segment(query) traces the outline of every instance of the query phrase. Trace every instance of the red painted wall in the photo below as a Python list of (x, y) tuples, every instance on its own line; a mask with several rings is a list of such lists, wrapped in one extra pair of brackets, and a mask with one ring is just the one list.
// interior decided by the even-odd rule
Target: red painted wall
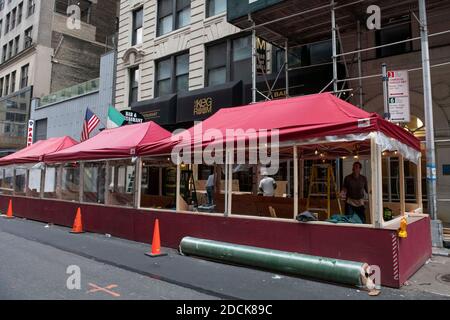
[(178, 214), (174, 212), (154, 212), (132, 209), (91, 205), (60, 201), (0, 196), (0, 210), (6, 211), (9, 199), (13, 199), (14, 214), (19, 217), (71, 227), (73, 223), (77, 208), (81, 206), (85, 231), (103, 234), (108, 233), (116, 237), (147, 243), (151, 243), (154, 221), (157, 217), (160, 221), (162, 246), (178, 248), (181, 239), (187, 236), (273, 249), (362, 262), (380, 266), (382, 274), (382, 285), (399, 288), (431, 255), (431, 238), (428, 218), (408, 226), (408, 239), (402, 239), (395, 249), (399, 260), (398, 276), (393, 266), (394, 256), (393, 241), (396, 237), (396, 231), (367, 228), (305, 224), (268, 220), (259, 220), (244, 218), (226, 218), (222, 216), (208, 216), (196, 214)]

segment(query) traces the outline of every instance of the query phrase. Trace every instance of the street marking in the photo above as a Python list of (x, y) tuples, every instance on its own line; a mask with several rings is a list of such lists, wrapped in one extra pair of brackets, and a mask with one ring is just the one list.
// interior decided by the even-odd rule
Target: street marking
[(117, 286), (119, 285), (112, 284), (103, 288), (97, 285), (90, 283), (89, 282), (89, 286), (93, 287), (94, 289), (89, 290), (87, 293), (105, 292), (115, 297), (120, 297), (120, 294), (109, 290), (119, 287)]

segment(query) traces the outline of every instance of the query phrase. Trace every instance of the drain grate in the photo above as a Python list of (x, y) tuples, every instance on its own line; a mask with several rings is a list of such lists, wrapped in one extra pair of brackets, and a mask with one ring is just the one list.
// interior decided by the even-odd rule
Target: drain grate
[(439, 280), (445, 282), (450, 283), (450, 274), (446, 274), (439, 276)]

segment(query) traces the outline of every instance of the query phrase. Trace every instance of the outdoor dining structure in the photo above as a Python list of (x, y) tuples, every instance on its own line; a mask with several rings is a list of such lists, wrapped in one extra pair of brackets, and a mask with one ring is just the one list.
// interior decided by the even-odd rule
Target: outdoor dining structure
[[(368, 263), (380, 268), (382, 285), (399, 287), (431, 257), (430, 218), (423, 212), (422, 195), (421, 145), (418, 139), (401, 127), (356, 107), (328, 93), (264, 102), (240, 107), (222, 109), (209, 118), (186, 131), (171, 133), (152, 122), (105, 130), (85, 142), (56, 146), (50, 140), (39, 142), (0, 161), (0, 209), (4, 212), (12, 199), (15, 216), (66, 226), (72, 225), (78, 206), (82, 209), (84, 230), (146, 243), (150, 243), (155, 219), (160, 220), (162, 246), (178, 248), (182, 238), (187, 236), (231, 243)], [(368, 178), (368, 193), (365, 199), (365, 220), (345, 215), (345, 203), (340, 194), (344, 177), (350, 174), (354, 161), (362, 164), (362, 174)], [(385, 160), (398, 157), (400, 201), (390, 202), (383, 199)], [(415, 176), (414, 198), (405, 196), (405, 168)], [(267, 194), (261, 182), (269, 177), (275, 184), (273, 193)], [(398, 229), (407, 220), (407, 235), (399, 236)]]

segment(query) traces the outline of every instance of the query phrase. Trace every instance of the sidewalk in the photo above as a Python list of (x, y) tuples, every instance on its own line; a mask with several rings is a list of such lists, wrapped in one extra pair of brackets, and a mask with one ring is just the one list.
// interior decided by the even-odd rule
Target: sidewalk
[(423, 291), (420, 287), (401, 290), (383, 288), (380, 297), (369, 297), (367, 293), (356, 288), (347, 287), (316, 281), (276, 274), (269, 272), (236, 266), (232, 266), (190, 257), (181, 256), (176, 250), (162, 248), (169, 256), (152, 259), (143, 254), (150, 250), (150, 246), (143, 244), (96, 234), (88, 234), (74, 235), (69, 233), (69, 229), (56, 226), (47, 226), (41, 223), (19, 219), (11, 220), (0, 219), (0, 231), (40, 243), (130, 271), (156, 279), (177, 285), (223, 299), (241, 299), (264, 300), (285, 299), (289, 300), (308, 299), (336, 299), (341, 300), (356, 299), (360, 300), (379, 299), (450, 299), (450, 298)]

